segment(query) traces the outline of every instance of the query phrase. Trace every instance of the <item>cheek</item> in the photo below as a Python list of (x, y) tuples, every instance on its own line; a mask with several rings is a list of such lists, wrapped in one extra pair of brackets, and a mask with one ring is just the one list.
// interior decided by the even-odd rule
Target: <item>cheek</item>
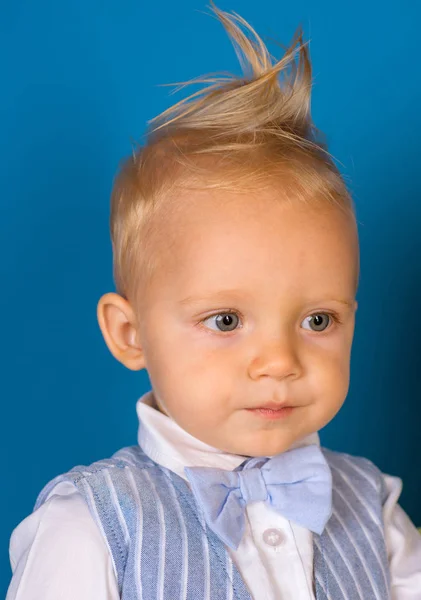
[(188, 381), (189, 387), (212, 390), (219, 389), (223, 392), (226, 387), (233, 378), (235, 379), (238, 366), (238, 360), (232, 350), (221, 344), (219, 346), (211, 341), (204, 344), (203, 340), (201, 344), (186, 344), (177, 346), (173, 346), (172, 350), (166, 350), (170, 370), (177, 370), (177, 377), (182, 381)]
[(332, 417), (337, 413), (342, 406), (346, 398), (349, 387), (349, 363), (343, 362), (343, 361), (334, 367), (331, 373), (331, 376), (326, 383), (326, 397), (328, 404), (333, 412)]
[(190, 387), (183, 396), (171, 394), (171, 390), (167, 390), (168, 392), (164, 399), (167, 411), (177, 424), (192, 435), (200, 439), (212, 432), (217, 433), (231, 415), (226, 402), (225, 404), (219, 396), (216, 402), (213, 394), (205, 394), (202, 389), (202, 395), (194, 393)]
[(330, 398), (334, 402), (344, 399), (347, 393), (349, 385), (350, 365), (350, 355), (348, 350), (342, 347), (340, 351), (330, 352), (326, 352), (318, 356), (317, 362), (313, 364), (312, 375), (312, 387), (317, 390), (318, 397)]

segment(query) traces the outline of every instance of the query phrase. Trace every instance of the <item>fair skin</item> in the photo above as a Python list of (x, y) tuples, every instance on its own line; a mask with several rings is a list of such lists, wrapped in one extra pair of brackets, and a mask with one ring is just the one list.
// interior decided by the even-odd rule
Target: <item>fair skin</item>
[[(186, 193), (174, 202), (178, 209), (161, 215), (153, 250), (159, 253), (158, 267), (153, 277), (139, 292), (139, 300), (133, 306), (118, 294), (106, 293), (98, 302), (98, 321), (105, 340), (115, 358), (131, 370), (147, 369), (155, 397), (161, 409), (186, 431), (207, 444), (227, 452), (247, 456), (271, 456), (287, 450), (297, 440), (324, 427), (339, 411), (348, 393), (350, 359), (357, 304), (355, 300), (358, 265), (358, 239), (355, 224), (339, 210), (325, 205), (312, 209), (307, 206), (279, 201), (281, 191), (273, 189), (248, 197), (246, 193), (204, 190)], [(248, 410), (268, 404), (295, 406), (285, 418), (272, 419)]]

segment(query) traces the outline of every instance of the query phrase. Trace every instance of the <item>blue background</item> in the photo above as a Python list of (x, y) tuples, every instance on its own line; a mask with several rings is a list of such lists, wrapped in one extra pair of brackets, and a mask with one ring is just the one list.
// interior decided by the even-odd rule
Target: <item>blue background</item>
[[(1, 301), (2, 328), (0, 449), (3, 455), (0, 536), (0, 594), (3, 598), (11, 575), (7, 549), (12, 529), (31, 511), (38, 492), (49, 479), (77, 464), (88, 464), (136, 441), (136, 399), (150, 386), (146, 373), (127, 370), (109, 354), (96, 320), (96, 305), (101, 294), (114, 290), (108, 224), (110, 187), (120, 159), (131, 152), (131, 143), (144, 133), (146, 121), (195, 88), (169, 96), (170, 89), (157, 84), (181, 81), (212, 71), (241, 71), (226, 32), (200, 0), (152, 3), (130, 0), (17, 1), (13, 3), (2, 1), (0, 17), (0, 54), (2, 58), (0, 203)], [(403, 477), (404, 487), (400, 502), (415, 523), (421, 525), (421, 451), (420, 338), (421, 270), (419, 157), (421, 81), (419, 62), (419, 2), (402, 0), (400, 4), (357, 0), (290, 3), (273, 0), (219, 2), (220, 9), (238, 11), (262, 36), (277, 57), (280, 50), (268, 37), (288, 44), (300, 22), (310, 45), (314, 71), (313, 114), (317, 126), (323, 130), (354, 195), (359, 223), (362, 267), (349, 396), (341, 412), (321, 433), (322, 444), (335, 449), (369, 457), (385, 472)]]

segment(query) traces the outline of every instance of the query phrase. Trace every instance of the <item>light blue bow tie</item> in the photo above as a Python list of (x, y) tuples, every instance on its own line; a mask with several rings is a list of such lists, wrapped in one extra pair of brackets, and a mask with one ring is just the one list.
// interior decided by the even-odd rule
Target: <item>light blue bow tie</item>
[(284, 452), (271, 458), (259, 457), (249, 459), (234, 471), (203, 467), (186, 467), (185, 471), (192, 488), (195, 499), (204, 512), (205, 519), (208, 525), (221, 540), (233, 549), (237, 549), (244, 534), (245, 524), (244, 512), (246, 504), (263, 500), (288, 519), (317, 533), (321, 534), (331, 515), (332, 507), (332, 479), (330, 469), (318, 445), (313, 444)]

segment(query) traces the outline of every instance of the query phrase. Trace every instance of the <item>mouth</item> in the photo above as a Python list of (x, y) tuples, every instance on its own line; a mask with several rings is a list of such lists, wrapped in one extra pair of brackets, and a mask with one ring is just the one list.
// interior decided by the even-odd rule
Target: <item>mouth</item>
[(253, 408), (256, 409), (267, 409), (278, 410), (283, 408), (286, 407), (293, 406), (291, 405), (287, 405), (286, 403), (268, 402), (264, 404)]
[(268, 419), (280, 419), (285, 418), (290, 415), (293, 411), (295, 407), (291, 406), (284, 405), (280, 406), (279, 404), (272, 403), (268, 403), (262, 406), (254, 408), (247, 408), (246, 410), (252, 414), (256, 416), (261, 417)]

